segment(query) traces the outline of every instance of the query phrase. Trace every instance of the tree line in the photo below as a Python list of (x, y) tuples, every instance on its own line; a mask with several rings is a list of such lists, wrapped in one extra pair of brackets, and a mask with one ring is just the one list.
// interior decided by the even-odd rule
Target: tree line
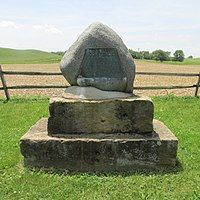
[[(176, 50), (173, 54), (173, 56), (171, 56), (171, 52), (167, 51), (164, 51), (160, 49), (158, 50), (156, 50), (150, 53), (149, 51), (135, 51), (131, 49), (129, 49), (129, 51), (134, 59), (139, 59), (154, 60), (163, 62), (164, 61), (176, 61), (183, 62), (185, 58), (185, 56), (183, 50)], [(65, 52), (61, 51), (57, 51), (59, 52), (52, 52), (50, 53), (56, 54), (62, 56), (63, 56)], [(190, 58), (194, 58), (191, 56), (187, 57)]]
[[(160, 50), (162, 49), (156, 50), (150, 53), (149, 51), (135, 51), (131, 49), (129, 49), (129, 50), (131, 54), (134, 59), (139, 59), (154, 60), (163, 62), (164, 61), (176, 61), (183, 62), (185, 58), (185, 56), (183, 50), (176, 50), (173, 54), (173, 56), (171, 56), (171, 52)], [(192, 58), (192, 56), (189, 57)]]

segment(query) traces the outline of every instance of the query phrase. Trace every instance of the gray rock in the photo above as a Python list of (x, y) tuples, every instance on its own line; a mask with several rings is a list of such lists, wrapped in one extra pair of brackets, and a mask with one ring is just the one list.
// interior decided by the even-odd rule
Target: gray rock
[[(104, 90), (109, 90), (129, 92), (133, 92), (133, 83), (135, 75), (135, 67), (133, 59), (127, 48), (121, 39), (112, 29), (105, 25), (101, 23), (97, 22), (92, 24), (81, 34), (77, 40), (68, 50), (63, 57), (60, 63), (60, 68), (64, 76), (68, 82), (72, 85), (88, 86), (92, 86)], [(97, 77), (92, 75), (92, 70), (96, 70)], [(96, 69), (89, 68), (88, 64), (94, 68)], [(86, 68), (82, 69), (84, 65)]]

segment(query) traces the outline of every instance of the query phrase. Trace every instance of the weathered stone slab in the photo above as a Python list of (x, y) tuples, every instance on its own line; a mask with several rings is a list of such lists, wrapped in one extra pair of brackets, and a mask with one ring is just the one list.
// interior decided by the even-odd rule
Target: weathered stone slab
[(154, 131), (150, 134), (143, 135), (134, 133), (130, 134), (99, 134), (69, 134), (64, 137), (53, 137), (48, 135), (47, 130), (47, 119), (43, 118), (36, 123), (20, 140), (20, 146), (21, 152), (24, 157), (24, 162), (26, 166), (31, 167), (61, 170), (75, 172), (112, 172), (116, 171), (120, 172), (149, 169), (160, 169), (175, 165), (177, 153), (178, 141), (172, 132), (162, 123), (160, 121), (154, 120)]
[(94, 87), (83, 87), (75, 86), (71, 86), (67, 88), (66, 88), (65, 92), (61, 96), (67, 99), (77, 99), (94, 100), (109, 100), (119, 98), (119, 99), (124, 98), (126, 98), (134, 96), (133, 93), (127, 93), (115, 91), (103, 91)]
[(132, 57), (127, 48), (120, 37), (111, 28), (101, 23), (97, 22), (90, 25), (79, 37), (71, 47), (67, 50), (60, 63), (60, 68), (63, 75), (69, 83), (73, 86), (79, 85), (80, 86), (89, 86), (96, 87), (103, 90), (121, 91), (128, 92), (132, 93), (133, 89), (133, 83), (135, 75), (135, 65)]
[(145, 133), (153, 131), (153, 121), (154, 107), (152, 102), (150, 98), (137, 96), (132, 95), (132, 96), (125, 98), (107, 99), (101, 100), (75, 99), (71, 99), (55, 97), (50, 99), (50, 116), (48, 122), (48, 130), (49, 134), (70, 134), (93, 133), (130, 133), (134, 132), (139, 133)]

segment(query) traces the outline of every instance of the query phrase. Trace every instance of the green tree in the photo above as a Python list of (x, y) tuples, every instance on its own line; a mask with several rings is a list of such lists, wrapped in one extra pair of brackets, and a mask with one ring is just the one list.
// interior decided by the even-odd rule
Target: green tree
[(151, 53), (150, 55), (149, 51), (141, 51), (140, 54), (142, 59), (150, 60), (151, 58)]
[(56, 52), (51, 52), (51, 53), (63, 56), (63, 55), (66, 53), (62, 51), (58, 51)]
[(141, 59), (142, 58), (140, 52), (134, 51), (131, 49), (129, 49), (130, 54), (131, 54), (134, 59)]
[(170, 52), (166, 52), (160, 49), (158, 50), (156, 50), (152, 52), (152, 56), (154, 60), (161, 61), (161, 62), (165, 61), (169, 61), (170, 59)]
[(174, 54), (173, 53), (174, 57), (173, 60), (176, 61), (182, 62), (184, 59), (184, 54), (182, 50), (176, 50)]

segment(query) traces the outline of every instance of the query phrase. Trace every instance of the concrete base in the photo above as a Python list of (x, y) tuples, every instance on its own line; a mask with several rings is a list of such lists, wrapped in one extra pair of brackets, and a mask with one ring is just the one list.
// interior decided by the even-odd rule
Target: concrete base
[(47, 119), (43, 118), (36, 123), (20, 140), (20, 144), (21, 152), (24, 157), (25, 165), (32, 168), (39, 168), (61, 170), (72, 172), (119, 172), (152, 169), (160, 169), (175, 165), (177, 152), (178, 142), (177, 138), (174, 135), (164, 124), (154, 119), (154, 130), (152, 133), (143, 135), (134, 133), (130, 134), (72, 134), (68, 134), (64, 136), (59, 134), (55, 137), (49, 136), (47, 132)]
[(61, 96), (67, 99), (75, 99), (84, 100), (82, 99), (94, 101), (103, 100), (107, 100), (118, 99), (127, 98), (135, 96), (133, 93), (129, 93), (114, 91), (105, 91), (92, 87), (85, 87), (73, 86), (69, 86), (71, 87), (67, 87), (65, 91)]

